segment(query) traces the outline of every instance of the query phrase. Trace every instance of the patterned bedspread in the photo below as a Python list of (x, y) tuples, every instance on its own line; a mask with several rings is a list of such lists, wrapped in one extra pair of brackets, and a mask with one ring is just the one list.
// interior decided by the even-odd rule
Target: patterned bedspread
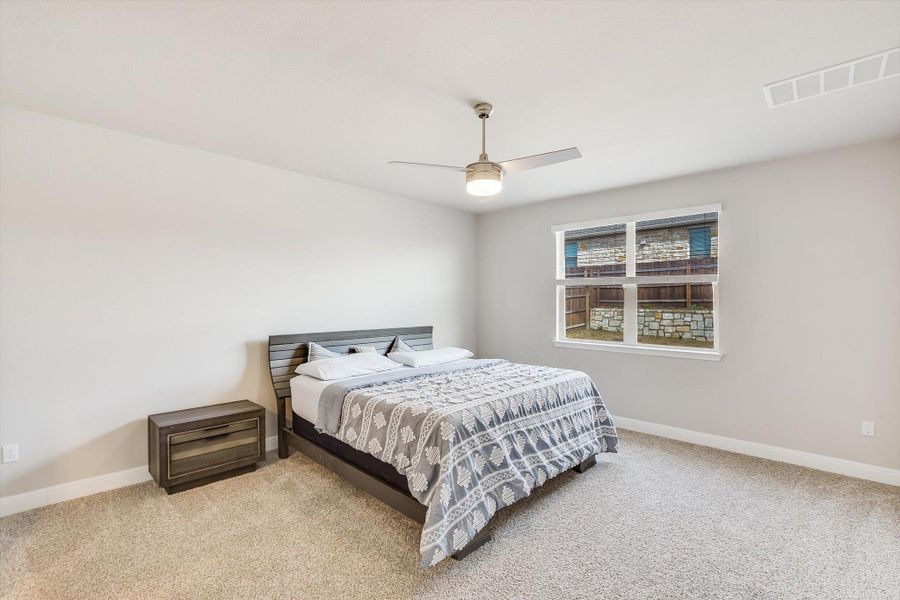
[(498, 510), (526, 496), (549, 479), (600, 452), (616, 452), (617, 432), (591, 379), (582, 372), (496, 361), (463, 370), (417, 374), (351, 388), (343, 398), (339, 430), (335, 434), (339, 439), (390, 464), (407, 477), (411, 493), (428, 508), (420, 545), (423, 566), (433, 565), (464, 547)]

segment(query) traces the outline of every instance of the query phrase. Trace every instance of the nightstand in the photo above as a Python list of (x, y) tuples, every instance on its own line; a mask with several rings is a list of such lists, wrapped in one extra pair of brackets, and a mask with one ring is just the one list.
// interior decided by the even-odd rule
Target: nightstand
[(170, 494), (224, 478), (255, 470), (256, 463), (265, 459), (265, 410), (260, 406), (247, 400), (232, 402), (152, 415), (148, 416), (148, 454), (149, 470), (154, 480)]

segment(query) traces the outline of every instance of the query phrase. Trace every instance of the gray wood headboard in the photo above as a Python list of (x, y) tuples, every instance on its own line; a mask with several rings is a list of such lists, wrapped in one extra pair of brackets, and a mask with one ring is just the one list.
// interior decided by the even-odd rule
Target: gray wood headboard
[(350, 345), (374, 345), (382, 355), (396, 336), (400, 336), (415, 349), (432, 349), (432, 326), (414, 327), (328, 332), (276, 335), (269, 337), (269, 364), (272, 381), (278, 403), (279, 419), (279, 429), (284, 426), (283, 420), (286, 419), (286, 404), (291, 395), (290, 381), (297, 366), (307, 361), (309, 342), (315, 342), (334, 352), (348, 353)]

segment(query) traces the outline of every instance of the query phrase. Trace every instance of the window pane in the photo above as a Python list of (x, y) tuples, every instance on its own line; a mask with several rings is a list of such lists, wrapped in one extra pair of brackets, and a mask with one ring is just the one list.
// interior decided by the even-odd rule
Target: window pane
[(565, 262), (566, 272), (568, 273), (570, 269), (573, 269), (577, 268), (577, 260), (578, 242), (567, 242), (565, 245)]
[(566, 339), (582, 340), (623, 342), (624, 310), (624, 294), (622, 286), (566, 286), (566, 331), (565, 335)]
[(717, 274), (718, 246), (718, 213), (707, 213), (702, 214), (643, 221), (636, 224), (636, 275), (641, 276), (699, 274)]
[(638, 343), (699, 348), (714, 348), (713, 285), (706, 284), (667, 285), (638, 285), (638, 314), (637, 319)]
[(584, 277), (625, 276), (626, 256), (626, 224), (617, 224), (608, 226), (565, 231), (565, 268), (566, 277)]

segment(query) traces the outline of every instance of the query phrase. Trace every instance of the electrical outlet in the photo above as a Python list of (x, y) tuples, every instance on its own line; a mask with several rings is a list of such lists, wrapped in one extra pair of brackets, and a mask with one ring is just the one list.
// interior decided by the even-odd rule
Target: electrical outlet
[(871, 437), (875, 437), (875, 423), (871, 421), (863, 421), (862, 424), (861, 431), (862, 435)]
[(2, 446), (2, 463), (8, 463), (15, 462), (19, 460), (19, 449), (17, 444), (13, 444), (11, 445), (6, 445)]

